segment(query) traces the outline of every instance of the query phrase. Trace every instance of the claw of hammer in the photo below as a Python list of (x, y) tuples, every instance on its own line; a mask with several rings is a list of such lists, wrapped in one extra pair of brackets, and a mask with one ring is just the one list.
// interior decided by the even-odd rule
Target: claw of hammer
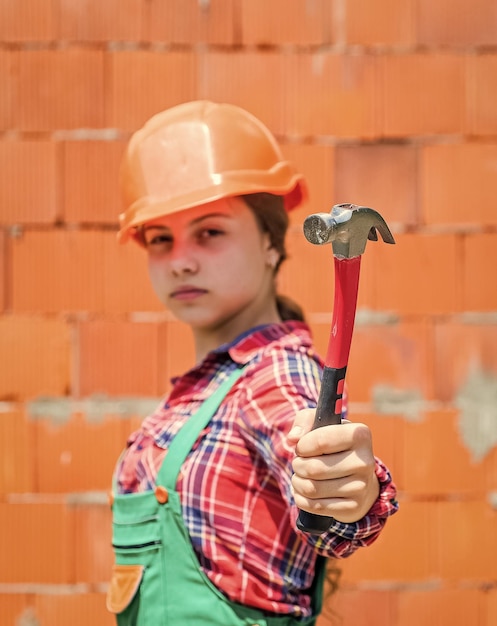
[(363, 254), (368, 240), (378, 241), (377, 230), (385, 243), (395, 244), (394, 238), (382, 216), (376, 211), (370, 208), (347, 203), (334, 206), (330, 213), (318, 213), (308, 216), (304, 222), (304, 234), (308, 241), (314, 244), (321, 245), (331, 242), (334, 256), (342, 258), (352, 258)]

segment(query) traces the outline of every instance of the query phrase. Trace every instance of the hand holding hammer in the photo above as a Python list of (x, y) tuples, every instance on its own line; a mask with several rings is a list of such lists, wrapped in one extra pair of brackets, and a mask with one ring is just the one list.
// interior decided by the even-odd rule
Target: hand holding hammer
[(294, 463), (293, 487), (297, 504), (311, 509), (327, 511), (321, 515), (300, 509), (297, 525), (301, 530), (314, 534), (320, 534), (328, 529), (331, 523), (329, 511), (341, 511), (340, 522), (356, 521), (367, 512), (377, 496), (378, 486), (373, 472), (374, 460), (369, 432), (365, 426), (357, 424), (345, 424), (331, 436), (325, 436), (325, 432), (311, 432), (324, 426), (335, 426), (341, 424), (342, 398), (355, 317), (361, 258), (368, 239), (378, 241), (377, 231), (386, 243), (396, 243), (382, 216), (372, 209), (351, 204), (341, 204), (333, 207), (330, 214), (320, 213), (309, 216), (304, 223), (304, 234), (311, 243), (318, 245), (332, 243), (335, 272), (335, 291), (332, 323), (321, 387), (312, 430), (301, 438), (290, 432), (289, 441), (296, 444), (297, 456)]

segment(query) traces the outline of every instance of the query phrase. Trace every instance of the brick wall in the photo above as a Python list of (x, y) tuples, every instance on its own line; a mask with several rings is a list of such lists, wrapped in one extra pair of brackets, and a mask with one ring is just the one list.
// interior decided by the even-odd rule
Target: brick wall
[(357, 321), (348, 376), (352, 418), (371, 424), (378, 453), (392, 469), (400, 490), (401, 510), (375, 545), (341, 564), (340, 590), (331, 600), (318, 625), (373, 626), (493, 626), (497, 621), (497, 287), (497, 8), (494, 0), (144, 0), (5, 0), (0, 2), (0, 616), (1, 626), (111, 625), (103, 600), (110, 567), (110, 517), (106, 498), (114, 462), (129, 432), (168, 386), (168, 379), (193, 361), (192, 344), (186, 329), (161, 310), (147, 282), (143, 254), (134, 246), (116, 246), (117, 168), (127, 138), (153, 113), (186, 100), (202, 98), (232, 102), (251, 110), (277, 134), (287, 155), (305, 172), (311, 187), (311, 203), (291, 216), (290, 258), (283, 270), (279, 287), (304, 305), (321, 352), (325, 352), (331, 317), (333, 281), (329, 252), (309, 246), (300, 231), (303, 217), (346, 200), (378, 209), (389, 223), (398, 241), (395, 247), (369, 243), (363, 264)]

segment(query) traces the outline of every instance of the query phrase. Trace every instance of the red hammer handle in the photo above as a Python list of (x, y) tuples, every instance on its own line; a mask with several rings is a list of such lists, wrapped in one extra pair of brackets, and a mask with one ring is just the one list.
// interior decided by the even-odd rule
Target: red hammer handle
[[(335, 291), (332, 324), (319, 396), (313, 429), (328, 425), (341, 424), (342, 404), (342, 397), (354, 325), (358, 290), (361, 256), (350, 258), (342, 258), (334, 257), (335, 273)], [(330, 517), (300, 511), (297, 521), (297, 527), (301, 530), (313, 534), (321, 534), (329, 528), (331, 521)]]

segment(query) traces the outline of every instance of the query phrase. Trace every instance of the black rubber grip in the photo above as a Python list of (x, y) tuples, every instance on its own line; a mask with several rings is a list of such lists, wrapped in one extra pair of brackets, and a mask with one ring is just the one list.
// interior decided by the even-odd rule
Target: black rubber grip
[[(347, 367), (333, 368), (325, 367), (323, 373), (319, 398), (313, 426), (313, 430), (323, 426), (340, 424), (342, 412), (341, 402), (345, 376)], [(306, 512), (301, 510), (297, 520), (297, 527), (301, 530), (311, 534), (320, 534), (326, 531), (331, 524), (332, 518)], [(340, 386), (340, 393), (337, 392)]]

